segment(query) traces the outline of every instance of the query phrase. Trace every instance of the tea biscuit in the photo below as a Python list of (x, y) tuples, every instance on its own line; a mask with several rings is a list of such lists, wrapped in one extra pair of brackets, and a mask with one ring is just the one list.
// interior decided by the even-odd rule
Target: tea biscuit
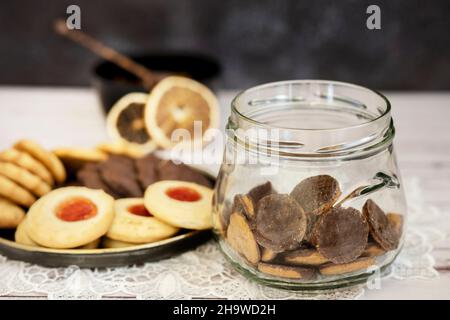
[(18, 226), (15, 233), (15, 242), (21, 244), (35, 247), (39, 247), (39, 244), (34, 241), (29, 237), (28, 233), (29, 225), (27, 217), (26, 216)]
[(212, 219), (211, 215), (212, 209), (212, 202), (213, 190), (198, 184), (188, 182), (167, 180), (154, 183), (147, 188), (144, 199), (146, 209), (157, 218), (173, 226), (189, 229), (200, 230), (212, 228)]
[(363, 257), (348, 263), (340, 264), (335, 264), (331, 263), (323, 265), (319, 269), (320, 274), (328, 276), (339, 275), (352, 272), (361, 271), (368, 268), (375, 263), (374, 259), (370, 257)]
[(163, 222), (154, 217), (144, 206), (144, 200), (141, 198), (129, 198), (116, 200), (114, 205), (115, 217), (106, 235), (108, 238), (130, 243), (147, 243), (154, 242), (168, 238), (177, 233), (179, 229)]
[(123, 248), (130, 247), (138, 245), (139, 244), (134, 243), (130, 243), (117, 240), (111, 239), (107, 237), (104, 237), (102, 241), (102, 247), (107, 248)]
[(294, 279), (302, 279), (309, 280), (314, 278), (316, 273), (314, 269), (310, 268), (298, 267), (282, 265), (260, 262), (258, 265), (258, 270), (263, 273), (273, 276)]
[(63, 148), (58, 148), (53, 150), (54, 154), (61, 160), (67, 170), (71, 173), (75, 173), (85, 165), (89, 163), (96, 163), (108, 160), (108, 155), (104, 152), (95, 149), (81, 148), (69, 148), (65, 147)]
[(73, 248), (85, 245), (103, 236), (109, 229), (114, 217), (114, 199), (101, 190), (94, 190), (83, 187), (65, 187), (53, 191), (40, 198), (30, 209), (27, 215), (27, 219), (29, 224), (28, 234), (32, 240), (43, 246), (51, 248)]
[(390, 222), (385, 213), (373, 200), (370, 199), (366, 201), (363, 207), (363, 213), (367, 220), (369, 224), (370, 230), (370, 234), (373, 238), (384, 250), (388, 251), (396, 249), (399, 243), (400, 237), (400, 233), (396, 231), (396, 226)]
[(133, 145), (120, 143), (101, 143), (96, 146), (96, 149), (101, 152), (104, 153), (112, 155), (123, 155), (128, 156), (132, 158), (139, 158), (145, 155), (145, 153), (141, 150), (143, 149), (135, 148)]
[(242, 256), (251, 264), (256, 265), (260, 260), (261, 256), (259, 247), (256, 241), (255, 237), (245, 216), (237, 212), (231, 213), (229, 225), (227, 229), (226, 235), (226, 239), (230, 246)]
[(359, 211), (353, 208), (336, 207), (321, 215), (314, 228), (312, 240), (318, 251), (325, 257), (334, 263), (338, 264), (350, 262), (354, 260), (362, 254), (368, 242), (369, 227), (365, 219)]
[(8, 178), (12, 181), (16, 183), (35, 194), (37, 196), (42, 196), (51, 191), (51, 186), (46, 183), (42, 179), (23, 168), (14, 164), (15, 163), (1, 162), (0, 160), (0, 174)]
[(18, 206), (6, 199), (0, 197), (0, 229), (7, 228), (16, 228), (21, 222), (25, 216), (25, 212), (22, 208)]
[(2, 197), (21, 206), (30, 207), (37, 199), (27, 190), (20, 186), (16, 183), (4, 176), (0, 174), (0, 197)]
[(13, 146), (17, 149), (29, 153), (33, 157), (40, 161), (51, 173), (57, 182), (60, 183), (64, 182), (66, 179), (66, 172), (64, 167), (62, 163), (58, 157), (53, 153), (46, 150), (38, 144), (33, 141), (29, 140), (20, 140)]
[(307, 224), (307, 218), (301, 206), (291, 196), (284, 194), (271, 194), (259, 200), (259, 207), (256, 216), (255, 236), (259, 244), (276, 252), (280, 252), (288, 250), (292, 250), (298, 248), (305, 235)]
[(329, 175), (319, 175), (305, 179), (295, 186), (295, 187), (290, 194), (302, 207), (307, 214), (318, 215), (327, 211), (331, 208), (341, 195), (340, 187), (338, 181)]
[(283, 261), (288, 264), (297, 265), (313, 266), (317, 266), (321, 265), (330, 261), (315, 249), (302, 248), (297, 250), (286, 253), (283, 257)]
[(51, 174), (47, 168), (37, 160), (32, 157), (32, 156), (25, 152), (20, 151), (16, 149), (9, 149), (0, 153), (0, 160), (3, 161), (13, 163), (20, 167), (21, 167), (38, 176), (48, 184), (52, 187), (54, 183), (54, 180)]

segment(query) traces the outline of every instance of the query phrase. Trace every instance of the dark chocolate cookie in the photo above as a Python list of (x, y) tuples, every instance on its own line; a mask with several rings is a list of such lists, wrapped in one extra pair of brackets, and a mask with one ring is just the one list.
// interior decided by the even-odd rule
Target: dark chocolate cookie
[(384, 250), (388, 251), (396, 249), (399, 243), (401, 233), (397, 231), (395, 224), (390, 222), (386, 214), (373, 200), (370, 199), (366, 201), (363, 207), (363, 213), (367, 220), (369, 224), (370, 229), (370, 233), (372, 237)]
[(247, 194), (253, 201), (255, 211), (257, 210), (259, 201), (264, 197), (271, 194), (276, 193), (270, 181), (267, 181), (266, 183), (256, 186), (250, 190)]
[(158, 167), (160, 160), (159, 158), (152, 154), (149, 154), (141, 158), (135, 160), (135, 165), (137, 173), (137, 177), (140, 184), (143, 189), (147, 188), (150, 185), (159, 180), (158, 175)]
[(302, 208), (293, 198), (286, 194), (271, 194), (263, 198), (259, 201), (259, 205), (256, 217), (256, 226), (255, 235), (259, 244), (264, 247), (277, 252), (294, 249), (298, 247), (303, 239), (306, 231), (307, 223), (307, 218)]
[(176, 164), (172, 161), (168, 160), (162, 160), (159, 166), (158, 171), (159, 180), (177, 180), (196, 183), (210, 188), (212, 187), (212, 183), (201, 173), (191, 168), (184, 164)]
[(109, 188), (122, 197), (143, 197), (143, 191), (138, 182), (133, 159), (125, 156), (111, 155), (109, 159), (101, 164), (100, 169), (100, 174), (103, 181)]
[(327, 211), (333, 206), (341, 194), (340, 186), (337, 180), (328, 175), (318, 175), (303, 180), (292, 190), (290, 194), (301, 206), (307, 214), (311, 214), (318, 215)]
[(106, 185), (101, 178), (99, 170), (100, 164), (96, 163), (88, 163), (83, 166), (77, 173), (77, 181), (80, 182), (80, 185), (93, 189), (101, 189), (115, 198), (119, 198), (119, 195), (117, 194)]
[(320, 216), (314, 228), (313, 232), (312, 241), (315, 245), (318, 251), (325, 257), (334, 263), (340, 264), (350, 262), (354, 260), (362, 254), (368, 242), (369, 227), (365, 219), (359, 211), (353, 208), (346, 208), (338, 207), (332, 209)]

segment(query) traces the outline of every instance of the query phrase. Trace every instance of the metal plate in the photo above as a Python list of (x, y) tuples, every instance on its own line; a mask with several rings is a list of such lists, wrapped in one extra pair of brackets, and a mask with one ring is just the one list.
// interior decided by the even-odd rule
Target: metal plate
[(28, 246), (20, 244), (2, 237), (0, 237), (0, 253), (10, 259), (23, 261), (48, 267), (66, 267), (71, 265), (75, 265), (86, 268), (98, 268), (115, 267), (131, 265), (160, 260), (173, 256), (194, 248), (204, 242), (211, 238), (211, 230), (203, 231), (190, 231), (162, 241), (123, 248), (80, 249), (54, 249)]

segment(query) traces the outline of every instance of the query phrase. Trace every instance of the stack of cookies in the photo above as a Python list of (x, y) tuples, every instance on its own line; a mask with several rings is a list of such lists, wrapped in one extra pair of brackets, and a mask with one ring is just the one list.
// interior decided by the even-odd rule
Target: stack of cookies
[(376, 262), (376, 258), (398, 247), (402, 233), (403, 218), (401, 214), (385, 213), (372, 199), (368, 199), (361, 210), (350, 207), (343, 207), (337, 201), (341, 194), (340, 186), (337, 180), (328, 175), (320, 175), (301, 180), (289, 194), (278, 194), (269, 182), (255, 187), (246, 194), (237, 194), (230, 210), (222, 210), (218, 220), (218, 228), (224, 237), (231, 250), (239, 254), (251, 267), (271, 276), (294, 279), (309, 280), (314, 279), (318, 276), (332, 276), (365, 270)]
[(1, 211), (0, 220), (0, 228), (16, 228), (25, 215), (23, 208), (29, 208), (39, 198), (51, 191), (54, 186), (62, 184), (66, 179), (66, 172), (64, 166), (55, 154), (46, 150), (37, 143), (30, 140), (20, 140), (12, 148), (0, 152), (0, 207)]

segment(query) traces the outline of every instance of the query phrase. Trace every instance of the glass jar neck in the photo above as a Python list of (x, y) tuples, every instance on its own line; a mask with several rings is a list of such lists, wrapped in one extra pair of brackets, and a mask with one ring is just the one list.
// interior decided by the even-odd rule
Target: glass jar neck
[(391, 117), (389, 101), (381, 94), (366, 88), (346, 83), (318, 80), (299, 80), (272, 83), (252, 88), (239, 94), (232, 102), (232, 110), (227, 127), (237, 143), (243, 144), (248, 148), (255, 148), (260, 152), (277, 153), (281, 156), (292, 157), (305, 157), (322, 158), (353, 155), (358, 155), (383, 149), (389, 146), (394, 136), (395, 131)]

